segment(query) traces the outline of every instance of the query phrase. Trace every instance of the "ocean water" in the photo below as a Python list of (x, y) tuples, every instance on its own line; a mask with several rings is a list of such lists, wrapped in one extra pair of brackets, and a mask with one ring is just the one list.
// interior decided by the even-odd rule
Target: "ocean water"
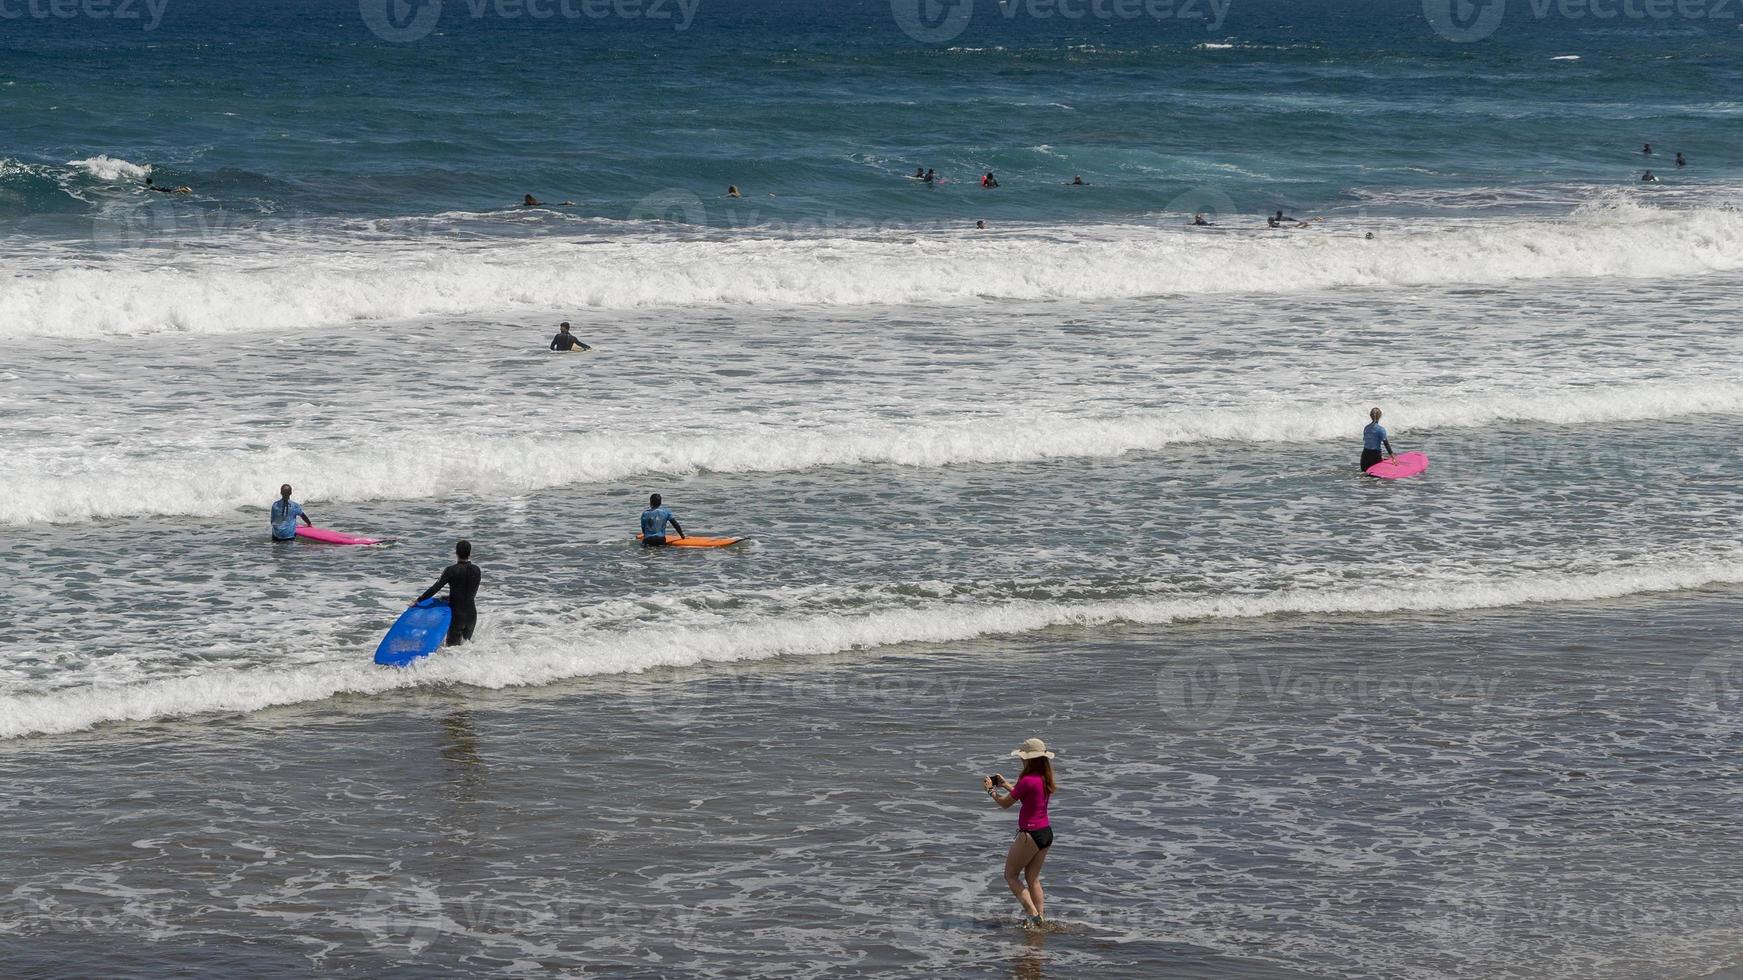
[[(11, 573), (0, 582), (0, 972), (6, 975), (733, 976), (1688, 977), (1739, 970), (1734, 760), (1739, 742), (1742, 463), (1743, 7), (1543, 4), (1099, 3), (318, 3), (272, 8), (158, 0), (124, 7), (15, 5), (0, 38), (0, 539)], [(1030, 734), (1061, 749), (1047, 934), (1024, 934), (997, 872), (1012, 829), (976, 782)], [(477, 642), (398, 672), (368, 662), (379, 636), (463, 538), (485, 572)], [(264, 510), (286, 480), (319, 525), (390, 539), (365, 550), (267, 541)], [(750, 538), (719, 552), (644, 551), (631, 538), (652, 490), (695, 532)], [(1398, 449), (1429, 452), (1427, 475), (1389, 484), (1358, 475), (1359, 430), (1378, 404)], [(544, 345), (565, 318), (594, 352), (554, 355)], [(1266, 229), (1279, 208), (1309, 224)]]

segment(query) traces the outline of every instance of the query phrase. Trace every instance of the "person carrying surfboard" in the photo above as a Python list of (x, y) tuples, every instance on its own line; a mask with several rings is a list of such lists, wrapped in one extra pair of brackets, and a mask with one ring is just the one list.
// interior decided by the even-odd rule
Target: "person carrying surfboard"
[(292, 499), (293, 487), (287, 483), (280, 487), (280, 498), (271, 505), (270, 521), (271, 535), (274, 540), (292, 540), (296, 538), (296, 524), (299, 517), (307, 527), (314, 527), (312, 521), (297, 502)]
[(448, 601), (452, 615), (446, 639), (446, 646), (457, 646), (471, 639), (477, 622), (476, 595), (481, 582), (481, 569), (470, 561), (471, 546), (468, 540), (461, 539), (455, 546), (457, 561), (444, 569), (439, 580), (409, 605), (413, 606), (434, 596), (445, 586), (449, 589)]
[(1363, 451), (1361, 457), (1360, 469), (1365, 473), (1372, 466), (1382, 461), (1382, 446), (1384, 449), (1384, 457), (1397, 459), (1389, 443), (1387, 430), (1380, 423), (1382, 413), (1380, 408), (1374, 406), (1369, 413), (1371, 421), (1363, 430)]
[(584, 352), (593, 349), (581, 341), (571, 333), (571, 326), (569, 322), (565, 321), (559, 324), (559, 332), (553, 338), (549, 346), (551, 351), (568, 351), (578, 348)]
[(665, 530), (668, 521), (677, 532), (679, 539), (683, 539), (685, 535), (680, 524), (670, 509), (663, 507), (661, 494), (655, 493), (650, 495), (649, 508), (643, 512), (640, 518), (643, 546), (662, 546), (668, 543)]

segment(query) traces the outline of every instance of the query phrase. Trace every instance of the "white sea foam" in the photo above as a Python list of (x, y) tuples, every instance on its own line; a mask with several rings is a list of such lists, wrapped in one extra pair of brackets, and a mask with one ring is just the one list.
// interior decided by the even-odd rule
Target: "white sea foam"
[[(126, 250), (117, 257), (15, 261), (13, 277), (0, 287), (0, 339), (87, 335), (96, 323), (111, 335), (180, 331), (208, 333), (297, 329), (316, 325), (560, 307), (614, 309), (727, 306), (939, 304), (993, 298), (1020, 300), (1099, 299), (1240, 292), (1273, 293), (1341, 287), (1387, 287), (1593, 277), (1668, 277), (1743, 269), (1743, 212), (1723, 209), (1656, 210), (1619, 197), (1565, 219), (1466, 222), (1443, 225), (1328, 224), (1294, 231), (1240, 230), (1238, 216), (1221, 215), (1220, 235), (1184, 235), (1178, 214), (1159, 217), (1157, 226), (1033, 228), (990, 235), (965, 235), (952, 230), (883, 230), (854, 235), (773, 238), (741, 233), (703, 239), (629, 234), (614, 242), (554, 237), (463, 242), (435, 235), (388, 242), (340, 237), (211, 237), (198, 248), (155, 250), (148, 265)], [(97, 226), (98, 237), (131, 241), (135, 231), (123, 223)], [(1373, 242), (1348, 234), (1375, 227), (1380, 231)]]
[[(1244, 410), (1131, 412), (1103, 418), (1055, 414), (930, 420), (904, 424), (873, 420), (809, 428), (774, 423), (664, 435), (651, 447), (645, 430), (528, 436), (467, 432), (385, 432), (367, 444), (303, 449), (166, 451), (84, 459), (75, 470), (23, 464), (0, 468), (0, 523), (69, 522), (121, 516), (217, 514), (258, 503), (262, 488), (276, 485), (290, 472), (312, 500), (428, 499), (457, 491), (512, 493), (650, 474), (791, 472), (821, 467), (875, 465), (931, 467), (1024, 462), (1058, 458), (1105, 458), (1192, 442), (1285, 443), (1346, 439), (1363, 406), (1344, 403), (1261, 403)], [(1743, 411), (1743, 382), (1712, 380), (1448, 397), (1402, 398), (1388, 404), (1394, 417), (1408, 420), (1412, 431), (1485, 427), (1500, 422), (1591, 424)]]
[(96, 179), (106, 181), (140, 181), (150, 174), (153, 169), (148, 165), (144, 166), (132, 163), (126, 160), (99, 154), (86, 159), (68, 161), (68, 166), (76, 169)]
[(1191, 620), (1244, 619), (1278, 615), (1453, 611), (1547, 603), (1591, 601), (1743, 582), (1743, 562), (1734, 555), (1711, 560), (1664, 561), (1586, 575), (1395, 583), (1386, 588), (1294, 589), (1259, 595), (1068, 602), (1020, 601), (993, 604), (939, 603), (854, 616), (781, 618), (698, 628), (671, 625), (576, 637), (572, 628), (542, 626), (518, 630), (510, 623), (495, 639), (458, 652), (447, 652), (407, 671), (374, 667), (363, 648), (348, 652), (345, 660), (278, 670), (208, 670), (181, 678), (0, 697), (0, 738), (76, 731), (105, 723), (260, 710), (267, 707), (321, 700), (342, 693), (372, 693), (430, 685), (462, 684), (491, 689), (541, 685), (577, 677), (644, 672), (655, 668), (829, 654), (909, 643), (959, 642), (980, 637), (1021, 634), (1059, 626), (1094, 627), (1120, 623), (1158, 625)]

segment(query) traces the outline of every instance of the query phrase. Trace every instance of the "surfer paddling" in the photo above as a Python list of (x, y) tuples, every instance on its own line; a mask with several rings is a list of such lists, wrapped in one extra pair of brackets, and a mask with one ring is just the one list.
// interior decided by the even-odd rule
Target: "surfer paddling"
[(481, 582), (481, 570), (470, 561), (471, 547), (469, 541), (464, 539), (457, 542), (455, 549), (457, 561), (445, 568), (436, 582), (413, 602), (412, 606), (434, 596), (444, 587), (449, 589), (448, 601), (452, 614), (446, 640), (446, 646), (457, 646), (471, 639), (477, 622), (476, 595)]
[(643, 546), (654, 547), (667, 545), (666, 526), (668, 522), (677, 532), (679, 539), (683, 539), (685, 535), (680, 524), (671, 510), (662, 506), (661, 494), (655, 493), (650, 495), (649, 508), (642, 513), (640, 519)]
[(1386, 428), (1380, 424), (1382, 413), (1380, 408), (1376, 407), (1369, 412), (1370, 422), (1363, 430), (1363, 448), (1360, 467), (1365, 474), (1372, 466), (1382, 461), (1382, 447), (1386, 458), (1397, 459), (1389, 442)]
[(293, 487), (287, 483), (280, 487), (280, 498), (271, 504), (270, 523), (272, 540), (293, 540), (296, 536), (297, 520), (300, 518), (305, 526), (313, 527), (312, 521), (306, 514), (301, 506), (292, 499)]
[(1017, 835), (1007, 852), (1004, 868), (1004, 881), (1025, 911), (1024, 928), (1037, 929), (1044, 925), (1044, 896), (1040, 878), (1048, 850), (1053, 842), (1053, 833), (1047, 813), (1048, 801), (1058, 787), (1050, 761), (1055, 755), (1040, 738), (1030, 738), (1010, 754), (1023, 761), (1023, 770), (1015, 785), (1007, 783), (1002, 775), (996, 773), (982, 780), (984, 791), (1003, 809), (1020, 803)]

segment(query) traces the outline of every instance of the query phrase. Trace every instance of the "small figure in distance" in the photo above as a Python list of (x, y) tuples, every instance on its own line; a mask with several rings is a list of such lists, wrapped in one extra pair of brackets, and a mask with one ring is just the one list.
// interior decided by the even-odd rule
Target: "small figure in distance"
[(981, 187), (988, 189), (994, 189), (1000, 186), (993, 172), (989, 170), (981, 180)]
[(736, 185), (730, 185), (725, 195), (727, 198), (742, 198), (742, 194)]
[(984, 220), (977, 220), (975, 226), (977, 230), (985, 230), (987, 226)]
[(532, 194), (526, 194), (520, 207), (526, 208), (537, 207), (566, 206), (573, 206), (573, 202), (567, 200), (554, 205), (550, 205), (538, 200)]
[(571, 333), (571, 325), (568, 321), (560, 322), (558, 333), (553, 338), (548, 348), (553, 351), (570, 351), (577, 348), (584, 352), (593, 349), (581, 341)]
[(1070, 183), (1071, 186), (1086, 186), (1081, 176), (1079, 175), (1075, 177)]
[(191, 194), (191, 187), (185, 185), (181, 185), (171, 188), (155, 185), (153, 179), (149, 176), (145, 178), (145, 189), (159, 193), (172, 194)]
[(1653, 150), (1651, 144), (1648, 142), (1643, 145), (1643, 149), (1642, 151), (1643, 155), (1649, 156), (1653, 154)]
[(937, 179), (935, 172), (935, 170), (929, 168), (926, 171), (922, 179), (929, 184), (935, 183)]
[(1675, 166), (1679, 168), (1685, 167), (1687, 163), (1685, 156), (1681, 151), (1677, 151), (1675, 155)]
[(1643, 182), (1653, 183), (1660, 182), (1658, 177), (1649, 169), (1644, 172), (1644, 173), (1640, 179)]
[(1190, 224), (1197, 227), (1206, 227), (1213, 226), (1214, 223), (1208, 221), (1203, 213), (1195, 213), (1193, 219)]

